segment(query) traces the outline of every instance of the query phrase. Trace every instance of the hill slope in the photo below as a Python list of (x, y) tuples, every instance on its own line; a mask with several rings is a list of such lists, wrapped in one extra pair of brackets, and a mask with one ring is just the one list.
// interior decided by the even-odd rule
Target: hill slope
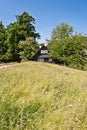
[(0, 69), (0, 130), (87, 130), (87, 72), (77, 70), (68, 68), (69, 67), (64, 67), (56, 65), (46, 63), (26, 62), (27, 63), (22, 63), (17, 65), (5, 68)]

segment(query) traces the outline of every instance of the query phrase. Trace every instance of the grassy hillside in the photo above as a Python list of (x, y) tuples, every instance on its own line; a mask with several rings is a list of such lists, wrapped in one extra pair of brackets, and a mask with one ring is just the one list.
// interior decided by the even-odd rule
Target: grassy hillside
[(25, 62), (27, 63), (23, 63), (13, 66), (6, 67), (0, 69), (0, 130), (87, 130), (87, 71), (81, 71), (60, 66), (51, 64), (43, 63), (29, 62)]

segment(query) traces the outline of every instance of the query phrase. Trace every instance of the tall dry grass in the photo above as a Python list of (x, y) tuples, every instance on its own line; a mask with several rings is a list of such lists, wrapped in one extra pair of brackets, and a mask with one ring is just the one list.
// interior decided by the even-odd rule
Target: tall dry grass
[(25, 63), (21, 63), (15, 66), (8, 67), (6, 68), (0, 69), (0, 130), (87, 130), (87, 71), (83, 71), (72, 69), (67, 67), (50, 64), (46, 63), (26, 62)]

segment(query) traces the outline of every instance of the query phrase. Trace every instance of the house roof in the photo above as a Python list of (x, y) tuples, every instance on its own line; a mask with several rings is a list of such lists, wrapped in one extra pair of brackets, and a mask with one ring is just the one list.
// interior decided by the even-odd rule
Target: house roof
[[(52, 58), (49, 56), (48, 52), (49, 52), (46, 46), (42, 46), (35, 55), (34, 54), (33, 60), (38, 61), (41, 59), (45, 62), (51, 62), (52, 62)], [(45, 61), (45, 60), (46, 60), (47, 61)]]
[[(39, 58), (37, 57), (44, 58), (48, 58), (49, 57), (48, 52), (48, 50), (46, 46), (43, 45), (37, 52), (34, 56), (33, 58)], [(45, 51), (46, 49), (47, 51)]]

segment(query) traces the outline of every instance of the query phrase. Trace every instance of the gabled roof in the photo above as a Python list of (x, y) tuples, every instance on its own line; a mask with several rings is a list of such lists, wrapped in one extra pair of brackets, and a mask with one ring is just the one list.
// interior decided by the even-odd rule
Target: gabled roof
[(36, 54), (41, 52), (41, 50), (48, 50), (46, 46), (44, 44), (38, 51)]
[(35, 55), (40, 54), (41, 50), (48, 50), (46, 46), (43, 45), (37, 52)]
[[(37, 52), (34, 56), (33, 59), (40, 58), (49, 58), (48, 54), (48, 50), (46, 46), (43, 45)], [(41, 50), (43, 50), (42, 54), (41, 51)], [(43, 51), (46, 50), (47, 50), (47, 52)], [(44, 54), (44, 52), (45, 52), (45, 53)]]

